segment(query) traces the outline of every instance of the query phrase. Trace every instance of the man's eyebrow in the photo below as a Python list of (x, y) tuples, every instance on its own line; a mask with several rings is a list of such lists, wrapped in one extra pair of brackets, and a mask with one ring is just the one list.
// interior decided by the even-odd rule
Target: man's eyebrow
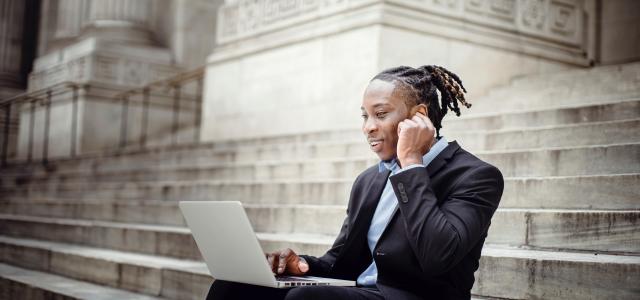
[[(377, 103), (373, 105), (373, 107), (374, 109), (380, 107), (386, 106), (390, 106), (390, 104), (386, 103)], [(365, 108), (363, 107), (361, 107), (361, 110), (365, 110)]]

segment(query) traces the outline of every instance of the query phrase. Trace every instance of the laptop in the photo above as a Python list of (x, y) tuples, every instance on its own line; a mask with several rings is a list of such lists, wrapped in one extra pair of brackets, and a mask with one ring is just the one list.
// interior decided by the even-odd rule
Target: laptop
[(277, 288), (289, 288), (299, 286), (327, 285), (342, 286), (356, 286), (354, 281), (308, 276), (275, 276), (272, 271), (241, 203), (237, 201), (180, 201), (179, 206), (211, 275), (216, 279)]

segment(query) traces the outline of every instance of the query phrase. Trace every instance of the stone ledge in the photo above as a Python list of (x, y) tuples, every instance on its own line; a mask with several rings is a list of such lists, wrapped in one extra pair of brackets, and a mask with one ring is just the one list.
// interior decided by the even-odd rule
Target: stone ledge
[[(484, 247), (473, 293), (482, 296), (516, 299), (538, 298), (573, 299), (578, 295), (583, 299), (630, 299), (637, 291), (636, 283), (640, 272), (640, 257), (617, 255), (598, 255), (570, 252), (544, 251), (497, 247), (489, 245)], [(201, 297), (212, 281), (204, 263), (193, 263), (157, 257), (66, 244), (0, 237), (0, 250), (2, 261), (11, 260), (17, 264), (24, 265), (44, 271), (91, 281), (99, 284), (112, 285), (131, 290), (155, 293), (169, 297), (180, 295), (184, 298)], [(138, 273), (139, 277), (125, 276), (119, 279), (117, 269)], [(104, 267), (98, 269), (86, 269), (88, 265)], [(180, 285), (179, 282), (190, 282), (194, 284)]]
[[(271, 3), (264, 1), (242, 1), (223, 5), (219, 11), (217, 39), (221, 44), (208, 59), (209, 63), (217, 63), (233, 58), (322, 36), (330, 35), (364, 26), (384, 25), (507, 50), (581, 66), (588, 66), (594, 55), (592, 39), (596, 38), (592, 26), (595, 7), (581, 2), (571, 1), (560, 4), (547, 2), (521, 1), (522, 5), (516, 5), (514, 1), (505, 2), (505, 8), (475, 2), (463, 3), (456, 1), (446, 4), (429, 1), (425, 2), (399, 0), (387, 1), (350, 0), (321, 2), (301, 1), (280, 9), (278, 1)], [(536, 9), (559, 12), (546, 19), (536, 17)], [(264, 18), (274, 19), (267, 22)]]
[[(631, 253), (640, 254), (640, 250), (635, 247), (640, 241), (640, 230), (635, 227), (640, 215), (640, 210), (579, 210), (557, 209), (520, 209), (498, 208), (492, 220), (487, 243), (544, 249), (558, 249), (615, 253)], [(138, 215), (131, 212), (128, 219), (124, 217), (104, 220), (91, 220), (89, 216), (74, 216), (80, 219), (61, 218), (49, 216), (9, 215), (0, 213), (0, 234), (17, 237), (24, 237), (80, 244), (119, 250), (193, 259), (200, 259), (189, 230), (182, 222), (177, 226), (142, 224), (143, 216), (156, 210), (136, 210)], [(268, 241), (314, 243), (330, 244), (337, 234), (345, 215), (346, 206), (326, 205), (273, 205), (249, 204), (244, 206), (251, 223), (261, 240)], [(176, 206), (167, 208), (165, 215), (172, 215), (171, 220), (180, 218), (181, 214)], [(322, 222), (306, 222), (310, 219), (323, 220)], [(163, 225), (169, 222), (157, 221)], [(183, 245), (176, 248), (172, 245)]]
[(48, 299), (67, 300), (84, 299), (107, 300), (117, 299), (144, 300), (160, 300), (160, 298), (145, 295), (137, 294), (100, 285), (85, 282), (47, 273), (25, 269), (5, 264), (0, 263), (0, 286), (4, 286), (0, 290), (6, 291), (8, 294), (1, 294), (9, 299), (21, 299), (29, 294), (28, 299)]
[[(38, 205), (39, 209), (73, 209), (76, 205), (84, 206), (112, 203), (113, 208), (105, 213), (126, 212), (132, 209), (131, 205), (141, 205), (140, 209), (148, 209), (147, 203), (165, 203), (168, 207), (180, 200), (209, 200), (214, 199), (237, 200), (247, 202), (245, 195), (252, 193), (253, 188), (259, 197), (251, 197), (248, 203), (277, 204), (329, 204), (346, 205), (353, 179), (345, 179), (340, 181), (327, 182), (319, 181), (308, 181), (308, 187), (301, 181), (232, 181), (221, 182), (213, 181), (209, 184), (202, 184), (174, 181), (140, 184), (140, 188), (146, 192), (134, 197), (128, 193), (136, 189), (124, 191), (118, 186), (104, 190), (89, 189), (83, 186), (57, 194), (47, 193), (45, 189), (33, 190), (28, 195), (26, 191), (3, 194), (3, 198), (7, 201), (0, 204), (10, 206), (17, 212), (28, 212), (31, 205)], [(640, 173), (629, 174), (539, 177), (535, 178), (519, 177), (506, 177), (504, 194), (502, 198), (501, 207), (520, 208), (613, 209), (640, 209), (640, 195), (636, 187), (640, 179)], [(313, 189), (313, 186), (325, 186), (328, 192), (335, 196), (328, 196)], [(104, 212), (99, 211), (95, 215), (100, 215)]]

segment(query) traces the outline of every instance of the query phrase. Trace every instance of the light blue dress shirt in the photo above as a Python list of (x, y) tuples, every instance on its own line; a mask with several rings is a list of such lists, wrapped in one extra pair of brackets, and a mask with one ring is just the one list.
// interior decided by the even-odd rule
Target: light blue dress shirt
[[(387, 225), (397, 206), (397, 199), (389, 179), (388, 179), (377, 206), (367, 235), (368, 245), (372, 254), (377, 243)], [(406, 170), (417, 167), (425, 167), (442, 151), (449, 145), (444, 137), (441, 137), (423, 157), (423, 165), (417, 164), (405, 167), (404, 169), (400, 169), (396, 159), (388, 162), (381, 161), (379, 165), (379, 173), (387, 170), (391, 170), (391, 176)], [(363, 286), (375, 286), (376, 284), (378, 271), (374, 260), (364, 272), (360, 274), (357, 280), (358, 285)]]

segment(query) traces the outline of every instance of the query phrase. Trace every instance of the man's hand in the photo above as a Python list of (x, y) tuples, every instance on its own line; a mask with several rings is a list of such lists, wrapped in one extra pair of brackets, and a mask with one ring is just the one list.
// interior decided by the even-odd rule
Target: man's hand
[(422, 158), (429, 150), (434, 142), (435, 128), (433, 124), (428, 117), (420, 113), (416, 113), (411, 119), (406, 119), (398, 124), (398, 133), (397, 154), (401, 167), (405, 167), (414, 164), (422, 164)]
[(288, 275), (301, 276), (305, 274), (309, 269), (307, 262), (302, 258), (297, 255), (293, 250), (287, 248), (287, 249), (275, 251), (276, 252), (265, 254), (274, 274), (281, 275)]

